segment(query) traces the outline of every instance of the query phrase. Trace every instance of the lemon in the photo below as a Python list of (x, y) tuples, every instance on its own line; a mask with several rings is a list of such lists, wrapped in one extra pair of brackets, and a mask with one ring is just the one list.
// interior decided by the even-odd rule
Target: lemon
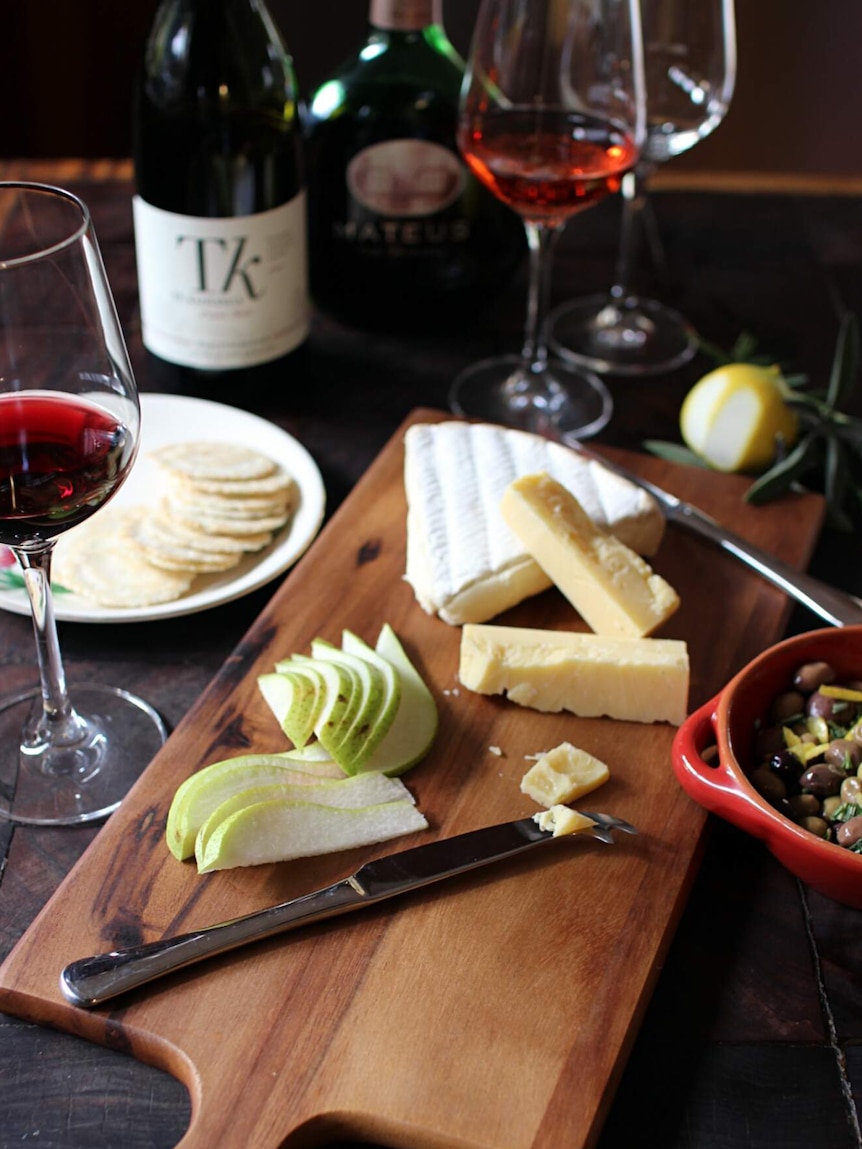
[(798, 433), (797, 414), (785, 403), (786, 389), (777, 366), (769, 368), (743, 363), (732, 363), (720, 367), (704, 376), (689, 392), (681, 406), (680, 427), (682, 437), (688, 447), (715, 469), (727, 472), (760, 471), (773, 462), (780, 439), (788, 449), (795, 443)]

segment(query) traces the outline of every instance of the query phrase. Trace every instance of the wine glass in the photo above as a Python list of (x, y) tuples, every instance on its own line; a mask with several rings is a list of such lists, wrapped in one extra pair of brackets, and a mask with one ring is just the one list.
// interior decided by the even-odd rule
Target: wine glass
[(724, 118), (732, 98), (736, 75), (735, 0), (651, 0), (643, 6), (644, 57), (647, 80), (647, 137), (638, 163), (622, 184), (623, 208), (620, 245), (614, 285), (608, 295), (593, 296), (558, 307), (549, 319), (549, 343), (554, 352), (569, 362), (600, 372), (634, 376), (653, 374), (674, 369), (691, 359), (697, 350), (697, 333), (681, 314), (656, 300), (640, 297), (631, 290), (637, 243), (644, 218), (647, 182), (656, 165), (685, 152), (711, 133)]
[(550, 358), (543, 337), (553, 247), (567, 220), (618, 189), (623, 176), (635, 163), (645, 131), (645, 93), (638, 0), (483, 0), (477, 16), (459, 107), (458, 143), (468, 165), (482, 183), (523, 218), (530, 254), (526, 332), (521, 354), (483, 360), (456, 377), (449, 395), (450, 408), (458, 414), (535, 430), (555, 438), (581, 438), (598, 432), (610, 418), (613, 402), (601, 379)]
[(161, 718), (146, 703), (123, 690), (91, 683), (75, 687), (71, 702), (60, 654), (50, 581), (51, 554), (58, 535), (96, 513), (122, 484), (136, 456), (140, 421), (139, 402), (126, 348), (88, 211), (80, 200), (62, 189), (25, 182), (0, 182), (0, 543), (10, 548), (18, 560), (31, 605), (41, 685), (0, 702), (0, 818), (15, 822), (44, 825), (82, 823), (108, 815), (167, 737)]

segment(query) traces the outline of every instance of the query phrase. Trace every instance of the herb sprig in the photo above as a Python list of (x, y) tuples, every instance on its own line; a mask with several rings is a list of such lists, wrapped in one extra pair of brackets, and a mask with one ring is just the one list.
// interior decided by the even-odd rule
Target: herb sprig
[[(798, 374), (781, 374), (785, 403), (798, 413), (800, 434), (792, 450), (779, 452), (774, 463), (754, 481), (745, 496), (748, 502), (760, 506), (791, 491), (818, 490), (824, 494), (827, 505), (827, 520), (830, 526), (844, 532), (853, 531), (855, 522), (862, 521), (862, 420), (845, 411), (855, 392), (860, 362), (859, 324), (855, 315), (847, 312), (841, 321), (828, 383), (824, 388), (807, 389), (808, 377)], [(700, 348), (722, 364), (744, 362), (767, 366), (773, 361), (756, 353), (756, 340), (748, 333), (743, 333), (729, 353), (703, 342)], [(673, 462), (707, 466), (703, 459), (681, 444), (650, 440), (643, 445), (650, 452)]]

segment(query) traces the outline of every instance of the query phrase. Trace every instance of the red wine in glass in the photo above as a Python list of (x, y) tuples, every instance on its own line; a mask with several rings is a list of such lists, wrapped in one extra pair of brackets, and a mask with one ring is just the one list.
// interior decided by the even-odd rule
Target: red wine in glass
[(110, 497), (123, 478), (133, 444), (125, 424), (104, 409), (80, 397), (58, 393), (16, 392), (0, 395), (0, 543), (11, 546), (52, 537), (86, 519)]
[(168, 736), (164, 723), (150, 705), (122, 688), (92, 680), (67, 688), (55, 619), (50, 574), (53, 547), (58, 536), (97, 513), (121, 485), (134, 462), (140, 429), (140, 407), (134, 378), (87, 206), (64, 189), (20, 181), (1, 181), (0, 186), (0, 446), (0, 542), (12, 548), (20, 567), (31, 610), (40, 684), (0, 701), (0, 819), (34, 825), (70, 825), (103, 818), (113, 811)]

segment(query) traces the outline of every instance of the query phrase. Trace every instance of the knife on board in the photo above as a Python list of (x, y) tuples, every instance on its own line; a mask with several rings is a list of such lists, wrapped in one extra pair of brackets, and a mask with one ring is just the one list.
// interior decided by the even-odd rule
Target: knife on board
[[(357, 872), (331, 885), (295, 899), (235, 919), (162, 940), (79, 959), (66, 966), (59, 977), (64, 997), (75, 1006), (92, 1007), (173, 971), (249, 943), (360, 908), (515, 855), (556, 839), (551, 831), (542, 829), (532, 817), (470, 831), (366, 862)], [(590, 838), (613, 844), (613, 830), (636, 835), (636, 827), (610, 814), (581, 812), (595, 823), (565, 839)]]
[(707, 514), (601, 454), (586, 447), (578, 441), (567, 441), (568, 445), (584, 456), (592, 459), (651, 494), (660, 506), (666, 520), (714, 543), (831, 625), (840, 626), (862, 624), (862, 600), (795, 569), (768, 552), (733, 533)]

